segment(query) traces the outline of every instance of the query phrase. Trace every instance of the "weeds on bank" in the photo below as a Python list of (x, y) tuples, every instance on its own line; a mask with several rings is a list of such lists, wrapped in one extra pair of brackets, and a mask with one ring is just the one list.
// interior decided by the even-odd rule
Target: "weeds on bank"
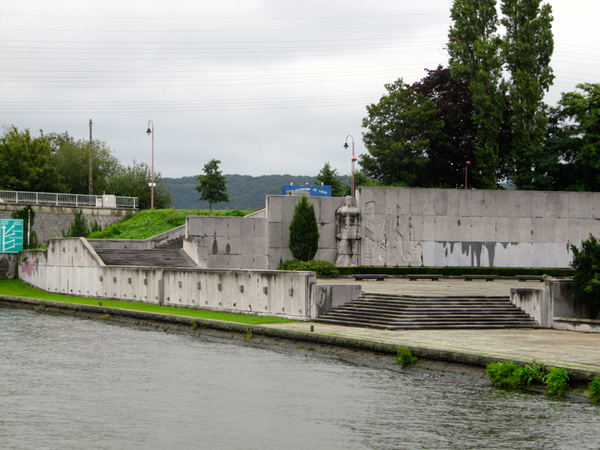
[(589, 398), (590, 402), (594, 404), (600, 402), (600, 376), (595, 376), (589, 384), (588, 387), (590, 391)]
[(411, 351), (406, 347), (399, 348), (397, 353), (396, 362), (402, 367), (406, 367), (417, 362), (418, 358), (412, 355)]
[[(555, 396), (562, 396), (569, 388), (568, 382), (569, 378), (567, 370), (551, 367), (547, 368), (542, 364), (538, 364), (535, 360), (530, 364), (520, 366), (514, 363), (507, 362), (491, 363), (486, 366), (486, 373), (490, 378), (496, 387), (517, 390), (533, 385), (546, 385), (548, 395)], [(598, 389), (600, 392), (600, 377), (595, 377), (599, 379), (598, 384)]]

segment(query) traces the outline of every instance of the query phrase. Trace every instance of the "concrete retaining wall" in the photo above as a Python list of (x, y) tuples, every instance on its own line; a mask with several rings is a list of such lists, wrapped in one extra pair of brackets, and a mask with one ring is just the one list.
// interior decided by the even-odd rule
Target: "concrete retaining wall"
[(578, 245), (591, 234), (600, 235), (600, 193), (512, 191), (487, 191), (438, 189), (379, 188), (361, 187), (359, 191), (359, 203), (363, 216), (362, 264), (377, 266), (406, 266), (411, 265), (438, 266), (511, 267), (568, 267), (571, 257), (570, 244)]
[[(72, 295), (133, 301), (223, 311), (306, 319), (324, 308), (321, 304), (314, 305), (313, 286), (317, 282), (314, 272), (269, 271), (261, 270), (234, 270), (105, 266), (89, 243), (84, 238), (51, 239), (47, 252), (21, 252), (25, 260), (19, 264), (19, 277), (27, 283), (46, 291)], [(346, 291), (337, 288), (336, 293), (330, 294), (331, 304), (341, 302), (334, 295), (345, 295)]]
[(533, 289), (515, 288), (511, 289), (510, 298), (512, 303), (526, 312), (537, 321), (541, 327), (575, 331), (600, 332), (600, 313), (593, 318), (588, 308), (574, 300), (572, 289), (572, 279), (547, 279), (543, 288), (539, 289)]
[[(103, 228), (121, 220), (129, 213), (135, 213), (135, 210), (128, 209), (128, 210), (109, 208), (76, 208), (44, 206), (32, 205), (32, 208), (35, 213), (34, 224), (32, 228), (37, 234), (40, 245), (44, 246), (50, 238), (54, 238), (61, 237), (63, 229), (66, 232), (73, 222), (75, 213), (81, 210), (89, 225), (95, 221)], [(12, 218), (12, 213), (22, 209), (28, 205), (23, 204), (19, 205), (0, 203), (0, 219), (8, 218)]]
[(8, 253), (0, 254), (0, 279), (9, 279), (14, 278), (15, 274), (15, 270), (17, 266), (17, 262), (19, 257), (18, 254)]
[(264, 218), (248, 217), (217, 217), (187, 216), (186, 221), (186, 233), (184, 243), (184, 250), (200, 268), (255, 269), (263, 270), (267, 268), (267, 256), (266, 222)]

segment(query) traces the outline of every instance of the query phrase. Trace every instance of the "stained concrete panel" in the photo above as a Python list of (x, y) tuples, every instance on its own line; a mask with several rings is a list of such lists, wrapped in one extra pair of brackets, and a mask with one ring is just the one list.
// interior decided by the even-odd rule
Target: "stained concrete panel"
[(373, 196), (375, 203), (375, 214), (385, 215), (387, 210), (386, 203), (386, 189), (379, 189), (374, 191)]
[(507, 237), (506, 241), (511, 242), (521, 242), (521, 232), (519, 219), (515, 217), (509, 217), (507, 221)]
[(447, 215), (448, 207), (448, 191), (444, 189), (434, 189), (430, 191), (433, 193), (434, 201), (434, 214), (438, 217)]
[(459, 241), (460, 229), (461, 228), (458, 224), (460, 220), (460, 218), (456, 216), (446, 216), (446, 240)]
[(580, 199), (580, 214), (579, 218), (600, 218), (600, 211), (594, 211), (594, 201), (599, 195), (589, 192), (583, 192), (579, 193)]
[(471, 215), (474, 217), (484, 217), (484, 191), (471, 191), (472, 202), (471, 203)]
[(487, 191), (483, 191), (483, 215), (486, 217), (494, 217), (497, 215), (497, 211), (496, 207), (497, 203), (496, 198), (497, 191), (489, 191), (485, 190)]
[[(581, 239), (581, 223), (583, 219), (568, 219), (568, 243), (579, 246)], [(587, 239), (587, 235), (586, 236)]]
[(471, 218), (472, 241), (477, 242), (484, 241), (484, 218), (479, 216), (475, 216)]
[(494, 256), (493, 267), (506, 267), (508, 263), (508, 248), (507, 250), (508, 245), (506, 242), (502, 243), (503, 242), (496, 242), (494, 248)]
[(472, 194), (473, 190), (468, 190), (462, 189), (464, 190), (457, 190), (458, 194), (459, 208), (459, 216), (466, 217), (470, 217), (472, 214)]
[(435, 194), (434, 190), (428, 189), (423, 191), (423, 215), (428, 215), (430, 216), (435, 215)]
[(496, 218), (492, 216), (487, 216), (482, 218), (483, 220), (483, 237), (481, 240), (484, 242), (494, 242), (496, 234)]
[[(554, 192), (549, 192), (545, 194), (545, 200), (544, 217), (548, 218), (553, 217), (557, 217), (559, 214), (557, 199), (558, 193)], [(562, 217), (567, 215), (566, 211), (562, 211)]]
[(519, 267), (527, 268), (532, 267), (532, 259), (531, 255), (533, 251), (533, 243), (523, 243), (519, 245)]
[(518, 242), (525, 242), (529, 243), (533, 242), (533, 218), (518, 218), (517, 221), (519, 224), (519, 237)]
[(495, 242), (505, 242), (509, 241), (508, 232), (508, 218), (499, 216), (494, 220), (496, 221), (495, 228)]
[(423, 189), (410, 189), (410, 211), (411, 215), (423, 215)]
[(411, 235), (412, 233), (411, 239), (415, 241), (421, 241), (425, 239), (425, 236), (423, 222), (423, 216), (416, 215), (414, 216), (409, 216), (409, 224), (411, 231)]
[[(546, 212), (547, 203), (546, 205), (547, 192), (531, 192), (531, 196), (525, 196), (531, 198), (532, 206), (532, 217), (537, 218), (542, 218), (546, 216)], [(523, 194), (528, 194), (527, 192)]]
[(448, 241), (448, 218), (445, 216), (434, 216), (435, 226), (435, 240), (439, 242), (440, 241)]
[(432, 216), (421, 216), (423, 221), (423, 240), (428, 241), (434, 241), (436, 237), (435, 222), (435, 218)]
[(567, 243), (568, 241), (569, 234), (568, 232), (569, 220), (565, 218), (560, 218), (556, 220), (556, 238), (555, 243)]
[(517, 244), (512, 242), (508, 242), (506, 248), (507, 258), (507, 262), (506, 267), (520, 267), (520, 246), (524, 246), (528, 244)]
[(508, 205), (509, 191), (496, 191), (496, 204), (495, 209), (494, 216), (499, 217), (508, 217)]
[(544, 219), (542, 218), (534, 218), (533, 221), (533, 225), (532, 242), (535, 243), (543, 243), (544, 241)]
[(336, 247), (337, 243), (336, 236), (336, 227), (335, 223), (323, 223), (318, 225), (319, 233), (319, 248), (332, 248)]
[(459, 241), (472, 241), (472, 217), (460, 217), (456, 217), (457, 235)]
[(543, 243), (534, 242), (532, 245), (531, 258), (531, 267), (546, 267), (545, 258), (545, 244)]
[(544, 232), (544, 238), (543, 242), (548, 243), (557, 243), (556, 239), (557, 219), (553, 218), (545, 218), (543, 222)]
[(443, 242), (436, 242), (434, 249), (434, 261), (435, 261), (434, 265), (443, 267), (448, 265), (447, 262), (447, 255), (450, 248)]
[(284, 234), (289, 235), (289, 228), (286, 227), (284, 231), (284, 224), (280, 222), (278, 223), (268, 223), (269, 236), (268, 240), (269, 244), (269, 247), (284, 247)]
[(460, 214), (459, 202), (460, 196), (459, 194), (462, 190), (447, 190), (447, 216), (459, 216)]
[(520, 191), (518, 192), (519, 200), (519, 218), (531, 218), (533, 214), (533, 208), (534, 200), (532, 195), (529, 196), (530, 192)]
[(282, 213), (283, 207), (283, 196), (267, 196), (267, 220), (270, 222), (281, 222), (283, 219)]
[(507, 216), (512, 218), (519, 217), (520, 209), (520, 191), (507, 191)]
[(421, 243), (423, 259), (423, 266), (436, 266), (435, 259), (435, 247), (436, 243), (432, 241), (425, 241)]

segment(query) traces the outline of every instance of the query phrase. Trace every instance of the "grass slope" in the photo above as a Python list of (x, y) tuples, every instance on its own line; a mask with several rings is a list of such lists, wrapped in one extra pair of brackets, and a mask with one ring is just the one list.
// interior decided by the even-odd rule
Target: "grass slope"
[(106, 307), (147, 312), (214, 320), (248, 324), (274, 323), (293, 322), (293, 320), (275, 317), (255, 316), (251, 315), (235, 314), (163, 306), (142, 303), (118, 301), (112, 300), (70, 296), (45, 292), (32, 287), (18, 280), (0, 280), (0, 295), (64, 302), (66, 303), (98, 306), (99, 300)]
[(146, 239), (156, 235), (170, 230), (184, 224), (186, 216), (226, 216), (241, 217), (254, 212), (251, 210), (246, 211), (238, 210), (201, 210), (154, 209), (150, 210), (144, 210), (135, 215), (129, 215), (122, 221), (110, 226), (99, 232), (91, 233), (87, 238), (94, 239)]

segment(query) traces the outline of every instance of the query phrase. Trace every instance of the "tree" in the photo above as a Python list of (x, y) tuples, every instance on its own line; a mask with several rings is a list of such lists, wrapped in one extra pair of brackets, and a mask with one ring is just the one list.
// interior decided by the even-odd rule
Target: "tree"
[(221, 202), (229, 202), (229, 196), (226, 192), (226, 179), (219, 170), (220, 160), (213, 159), (204, 165), (204, 175), (200, 175), (198, 178), (199, 183), (195, 188), (201, 195), (199, 201), (209, 201), (209, 209), (212, 209), (212, 205)]
[[(68, 131), (60, 134), (51, 133), (47, 136), (53, 149), (51, 162), (61, 177), (61, 182), (65, 185), (67, 192), (74, 194), (89, 194), (89, 141), (82, 139), (76, 141), (73, 137), (69, 136)], [(116, 173), (120, 166), (118, 159), (114, 156), (112, 150), (103, 142), (96, 140), (92, 142), (93, 160), (93, 189), (96, 194), (101, 194), (106, 191), (110, 194), (107, 190), (107, 184), (111, 177)]]
[(551, 24), (553, 20), (551, 6), (547, 4), (541, 6), (541, 0), (502, 0), (501, 10), (504, 15), (501, 22), (507, 30), (502, 43), (502, 53), (512, 80), (508, 86), (508, 99), (511, 105), (512, 113), (509, 123), (513, 133), (511, 154), (509, 159), (511, 179), (518, 189), (531, 189), (539, 185), (539, 178), (546, 175), (537, 166), (544, 163), (545, 158), (543, 142), (546, 135), (547, 116), (543, 97), (552, 84), (554, 78), (550, 63), (554, 47), (553, 37)]
[(341, 180), (338, 174), (336, 169), (332, 169), (329, 162), (327, 162), (318, 174), (314, 183), (317, 184), (330, 185), (332, 188), (332, 196), (337, 197), (344, 196), (346, 191), (347, 186)]
[(23, 244), (23, 249), (26, 250), (39, 248), (40, 246), (36, 232), (33, 229), (35, 216), (35, 212), (31, 205), (12, 213), (12, 219), (19, 219), (23, 220), (23, 231), (24, 235)]
[(74, 212), (74, 219), (67, 231), (62, 230), (63, 237), (87, 237), (90, 233), (90, 229), (84, 216), (82, 210), (78, 210), (80, 211)]
[[(132, 166), (123, 167), (119, 166), (114, 174), (107, 183), (106, 190), (114, 195), (123, 196), (138, 197), (139, 203), (139, 209), (149, 209), (151, 205), (151, 192), (150, 185), (152, 178), (152, 173), (151, 169), (147, 163), (138, 163), (134, 160)], [(155, 173), (154, 180), (155, 184), (154, 193), (154, 207), (158, 209), (170, 208), (171, 204), (171, 196), (162, 180), (160, 173)]]
[(437, 111), (433, 101), (416, 92), (399, 78), (395, 83), (384, 85), (389, 94), (383, 96), (378, 103), (367, 106), (368, 115), (361, 124), (368, 130), (363, 135), (363, 140), (370, 155), (361, 155), (359, 163), (365, 175), (372, 177), (384, 184), (391, 184), (402, 182), (409, 186), (423, 186), (428, 177), (427, 172), (430, 160), (428, 156), (431, 149), (431, 141), (442, 137), (441, 131), (444, 124), (437, 116)]
[(496, 0), (454, 0), (450, 13), (455, 25), (450, 29), (448, 47), (452, 76), (457, 79), (468, 80), (474, 108), (473, 121), (476, 127), (477, 145), (474, 150), (476, 158), (476, 165), (471, 172), (482, 188), (495, 189), (500, 160), (498, 140), (500, 135), (504, 108), (504, 85), (502, 81), (502, 62), (500, 51), (502, 41), (497, 32), (498, 19), (496, 8)]
[(13, 126), (10, 130), (6, 131), (0, 140), (0, 188), (8, 190), (42, 192), (64, 192), (65, 188), (60, 182), (59, 175), (50, 162), (52, 150), (47, 139), (40, 130), (41, 137), (32, 138), (28, 129), (21, 132)]
[(307, 197), (303, 195), (295, 208), (293, 218), (289, 228), (290, 232), (289, 244), (289, 248), (294, 258), (301, 261), (309, 261), (314, 259), (318, 249), (319, 232), (313, 204), (308, 204)]
[(563, 189), (583, 191), (600, 191), (600, 84), (583, 83), (576, 86), (579, 91), (563, 93), (557, 108), (553, 109), (550, 122), (551, 128), (550, 138), (547, 147), (554, 149), (554, 153), (560, 152), (561, 161), (557, 172), (560, 178), (558, 188)]
[(580, 250), (575, 245), (571, 245), (571, 250), (573, 254), (573, 258), (571, 265), (575, 271), (573, 278), (573, 293), (574, 299), (588, 306), (591, 312), (592, 318), (596, 318), (600, 309), (600, 243), (591, 233), (588, 240), (582, 241)]

